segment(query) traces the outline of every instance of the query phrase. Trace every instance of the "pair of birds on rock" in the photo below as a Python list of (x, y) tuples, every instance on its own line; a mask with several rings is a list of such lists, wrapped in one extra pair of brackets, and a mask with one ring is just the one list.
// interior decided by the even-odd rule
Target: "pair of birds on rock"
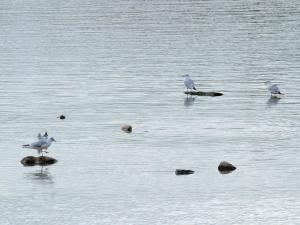
[[(282, 94), (279, 89), (277, 85), (276, 84), (272, 84), (270, 81), (266, 81), (268, 82), (265, 82), (265, 86), (266, 85), (268, 89), (271, 94), (271, 96), (275, 96), (279, 94), (280, 95)], [(182, 77), (185, 77), (184, 82), (184, 84), (187, 89), (187, 91), (190, 90), (196, 90), (194, 82), (190, 77), (188, 74), (186, 74)]]
[[(30, 144), (23, 145), (23, 148), (27, 148), (34, 149), (38, 151), (38, 154), (42, 154), (43, 156), (43, 152), (48, 153), (47, 149), (51, 146), (52, 142), (56, 142), (56, 141), (53, 137), (49, 138), (47, 133), (46, 131), (44, 135), (42, 135), (39, 133), (37, 137), (38, 139), (39, 140)], [(45, 150), (45, 151), (42, 150), (46, 149)]]

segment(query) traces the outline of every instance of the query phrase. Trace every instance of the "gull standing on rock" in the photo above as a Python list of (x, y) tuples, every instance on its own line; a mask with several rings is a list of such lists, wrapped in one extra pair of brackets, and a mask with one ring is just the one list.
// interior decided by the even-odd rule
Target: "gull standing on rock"
[[(48, 153), (47, 150), (54, 141), (56, 142), (56, 141), (53, 137), (49, 138), (47, 138), (47, 136), (43, 135), (45, 136), (38, 135), (38, 139), (40, 139), (36, 142), (34, 142), (30, 144), (23, 145), (22, 147), (25, 148), (36, 149), (38, 152), (38, 154), (42, 154), (43, 157), (43, 152)], [(46, 149), (46, 151), (43, 151), (43, 149)]]
[(185, 77), (184, 82), (185, 87), (186, 85), (187, 90), (190, 90), (188, 89), (192, 90), (196, 90), (194, 83), (194, 82), (190, 77), (187, 73), (186, 75), (182, 76)]
[(276, 84), (272, 84), (271, 81), (266, 81), (265, 84), (266, 85), (268, 89), (271, 94), (271, 96), (279, 94), (282, 94), (279, 89), (277, 85)]

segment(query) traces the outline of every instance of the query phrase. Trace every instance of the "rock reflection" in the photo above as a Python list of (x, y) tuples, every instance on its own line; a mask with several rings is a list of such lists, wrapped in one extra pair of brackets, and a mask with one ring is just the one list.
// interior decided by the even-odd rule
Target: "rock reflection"
[(189, 107), (193, 105), (196, 98), (195, 97), (187, 96), (184, 100), (184, 105), (185, 107)]
[(50, 171), (49, 173), (49, 168), (43, 166), (42, 165), (40, 169), (30, 173), (27, 173), (27, 177), (32, 180), (37, 180), (42, 181), (46, 183), (54, 183), (53, 178), (51, 175)]
[(221, 174), (229, 174), (233, 172), (233, 171), (228, 170), (222, 171), (219, 170), (218, 172)]

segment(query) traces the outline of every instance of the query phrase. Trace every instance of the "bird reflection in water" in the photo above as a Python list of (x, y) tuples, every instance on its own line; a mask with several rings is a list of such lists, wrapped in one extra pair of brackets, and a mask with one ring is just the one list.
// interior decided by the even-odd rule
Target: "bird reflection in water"
[(267, 104), (269, 107), (276, 105), (277, 105), (281, 98), (274, 96), (272, 96), (268, 99)]
[(28, 173), (28, 177), (33, 180), (38, 180), (42, 181), (46, 183), (54, 183), (54, 182), (48, 168), (44, 166), (40, 166), (42, 167), (40, 169), (30, 173)]
[(185, 107), (189, 107), (193, 105), (196, 98), (188, 95), (187, 96), (184, 100), (184, 105)]

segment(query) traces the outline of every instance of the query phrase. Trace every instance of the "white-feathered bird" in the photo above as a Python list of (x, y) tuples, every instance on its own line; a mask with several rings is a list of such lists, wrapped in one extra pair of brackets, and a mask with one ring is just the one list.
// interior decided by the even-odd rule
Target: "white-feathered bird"
[(37, 137), (38, 139), (39, 140), (44, 139), (48, 139), (48, 135), (46, 131), (44, 135), (41, 135), (39, 132)]
[(190, 77), (188, 74), (186, 74), (182, 77), (185, 77), (184, 81), (184, 85), (185, 85), (187, 89), (196, 90), (194, 83), (194, 82)]
[(21, 146), (24, 148), (36, 149), (38, 152), (38, 153), (43, 155), (43, 149), (45, 149), (46, 150), (45, 152), (47, 153), (47, 149), (51, 146), (52, 142), (57, 141), (52, 137), (50, 138), (42, 138), (40, 139), (36, 142), (30, 143), (32, 144), (28, 144)]
[(266, 81), (265, 84), (266, 85), (268, 89), (271, 94), (271, 95), (282, 94), (279, 89), (279, 88), (276, 84), (272, 84), (271, 81)]

